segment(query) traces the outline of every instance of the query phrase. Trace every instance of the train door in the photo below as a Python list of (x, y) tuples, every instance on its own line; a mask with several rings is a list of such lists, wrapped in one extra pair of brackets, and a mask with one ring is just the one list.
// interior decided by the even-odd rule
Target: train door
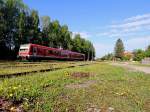
[(33, 56), (36, 56), (37, 54), (37, 47), (33, 47)]

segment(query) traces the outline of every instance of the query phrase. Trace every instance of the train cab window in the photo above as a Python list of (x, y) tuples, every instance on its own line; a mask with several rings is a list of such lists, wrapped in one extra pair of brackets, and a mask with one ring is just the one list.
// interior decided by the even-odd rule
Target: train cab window
[(21, 53), (22, 52), (28, 51), (28, 49), (24, 49), (26, 48), (22, 49), (24, 48), (20, 49)]

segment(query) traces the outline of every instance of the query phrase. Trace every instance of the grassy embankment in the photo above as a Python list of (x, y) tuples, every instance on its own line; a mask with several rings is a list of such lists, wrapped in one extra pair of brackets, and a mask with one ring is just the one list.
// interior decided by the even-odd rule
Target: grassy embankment
[[(35, 75), (27, 76), (23, 76), (15, 78), (7, 79), (1, 79), (0, 84), (0, 96), (6, 99), (10, 99), (16, 101), (20, 101), (22, 107), (27, 110), (46, 112), (53, 111), (63, 112), (61, 111), (73, 111), (75, 112), (86, 111), (91, 108), (100, 109), (104, 111), (111, 107), (113, 108), (115, 112), (139, 112), (150, 111), (150, 75), (145, 75), (144, 73), (128, 71), (120, 67), (114, 67), (105, 63), (101, 63), (97, 64), (81, 67), (71, 68), (67, 69), (44, 73), (38, 73)], [(92, 76), (81, 77), (75, 77), (70, 74), (75, 72), (89, 72)]]

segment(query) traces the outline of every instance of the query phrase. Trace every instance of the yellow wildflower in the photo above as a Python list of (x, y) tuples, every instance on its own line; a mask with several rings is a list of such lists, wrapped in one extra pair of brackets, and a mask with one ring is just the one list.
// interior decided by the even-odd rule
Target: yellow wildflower
[(15, 109), (15, 107), (11, 107), (10, 110), (10, 111), (14, 111)]
[(14, 91), (15, 90), (19, 87), (13, 87)]
[(4, 89), (2, 88), (4, 87), (0, 86), (0, 91)]
[(29, 106), (27, 102), (26, 103), (25, 101), (24, 106), (28, 107)]
[(12, 93), (8, 96), (12, 97), (14, 95)]
[(64, 74), (67, 76), (69, 76), (69, 72), (65, 71), (64, 70)]

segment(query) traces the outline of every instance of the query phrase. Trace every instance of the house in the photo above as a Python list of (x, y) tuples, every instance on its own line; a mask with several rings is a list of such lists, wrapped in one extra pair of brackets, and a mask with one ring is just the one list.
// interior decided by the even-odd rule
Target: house
[(125, 60), (133, 61), (131, 60), (133, 60), (133, 56), (134, 56), (132, 52), (126, 51), (125, 50), (124, 55)]

